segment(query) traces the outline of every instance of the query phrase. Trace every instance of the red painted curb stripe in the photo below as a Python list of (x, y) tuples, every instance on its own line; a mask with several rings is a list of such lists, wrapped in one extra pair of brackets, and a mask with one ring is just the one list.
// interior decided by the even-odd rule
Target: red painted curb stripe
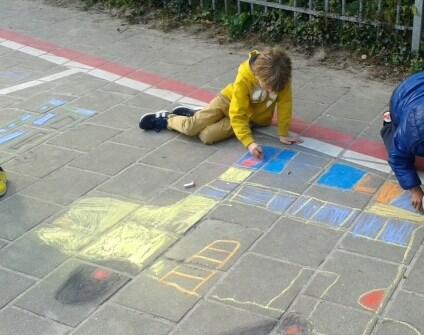
[[(48, 52), (54, 55), (65, 58), (99, 69), (104, 70), (117, 75), (122, 76), (163, 89), (178, 93), (184, 96), (196, 99), (204, 102), (208, 102), (216, 96), (216, 93), (209, 91), (200, 89), (197, 87), (174, 80), (164, 78), (152, 73), (127, 67), (117, 64), (89, 55), (81, 53), (17, 33), (8, 30), (0, 29), (0, 37), (9, 40)], [(309, 123), (297, 118), (293, 118), (291, 130), (302, 135), (340, 146), (340, 147), (381, 159), (386, 159), (386, 153), (383, 143), (373, 141), (366, 139), (355, 139), (350, 135), (331, 129)]]

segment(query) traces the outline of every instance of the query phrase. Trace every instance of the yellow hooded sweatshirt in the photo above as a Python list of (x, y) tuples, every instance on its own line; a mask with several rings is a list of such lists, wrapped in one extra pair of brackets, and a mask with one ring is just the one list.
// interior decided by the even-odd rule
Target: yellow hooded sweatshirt
[(292, 114), (292, 96), (291, 81), (277, 94), (269, 94), (261, 88), (250, 67), (249, 62), (251, 58), (259, 54), (256, 50), (249, 53), (249, 59), (240, 65), (238, 71), (235, 81), (224, 88), (220, 93), (230, 100), (229, 115), (230, 121), (234, 132), (239, 141), (246, 147), (254, 142), (250, 125), (253, 124), (264, 126), (270, 125), (275, 110), (277, 111), (278, 131), (278, 136), (288, 136), (288, 130), (290, 125)]

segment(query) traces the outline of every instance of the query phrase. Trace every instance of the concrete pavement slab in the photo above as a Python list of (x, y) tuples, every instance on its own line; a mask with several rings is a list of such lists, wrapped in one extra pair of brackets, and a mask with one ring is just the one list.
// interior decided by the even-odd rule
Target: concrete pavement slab
[(167, 335), (172, 328), (169, 324), (159, 321), (154, 318), (138, 312), (121, 307), (117, 305), (108, 304), (93, 315), (92, 319), (91, 319), (80, 327), (73, 333), (76, 335), (112, 335), (120, 332), (124, 332), (128, 335), (138, 335), (142, 329), (144, 335)]
[(297, 264), (312, 267), (318, 267), (324, 261), (336, 244), (342, 234), (333, 230), (324, 228), (309, 224), (304, 224), (300, 222), (286, 218), (281, 218), (255, 246), (252, 251), (265, 255), (270, 256)]
[(195, 167), (216, 151), (216, 149), (210, 146), (206, 146), (199, 144), (191, 144), (181, 141), (173, 141), (173, 142), (165, 144), (141, 160), (141, 162), (147, 164), (171, 170), (182, 173), (187, 172)]
[(275, 221), (279, 216), (264, 209), (241, 204), (237, 203), (225, 203), (212, 210), (209, 215), (209, 218), (212, 219), (229, 222), (230, 223), (235, 223), (247, 228), (255, 228), (265, 232)]
[(40, 240), (36, 231), (33, 231), (14, 242), (9, 244), (8, 247), (4, 248), (0, 251), (0, 264), (6, 268), (26, 274), (35, 277), (41, 278), (48, 274), (52, 271), (67, 259), (66, 255), (55, 248), (47, 245)]
[(2, 331), (6, 334), (15, 332), (16, 333), (32, 335), (44, 334), (47, 335), (65, 335), (72, 329), (58, 322), (54, 322), (48, 319), (40, 317), (32, 313), (13, 307), (9, 307), (0, 311), (0, 321), (2, 325)]
[(15, 298), (35, 283), (35, 281), (31, 279), (22, 276), (18, 274), (13, 272), (0, 269), (0, 308), (3, 308), (7, 303)]
[(405, 329), (409, 328), (418, 332), (424, 328), (424, 322), (422, 316), (422, 309), (421, 307), (424, 301), (424, 297), (411, 292), (400, 291), (393, 301), (393, 305), (390, 308), (386, 316), (393, 320), (399, 320), (398, 324), (399, 323), (403, 324), (408, 327), (404, 327)]
[(35, 313), (74, 327), (87, 317), (97, 306), (101, 304), (129, 279), (124, 276), (111, 271), (82, 263), (77, 261), (71, 260), (55, 271), (44, 281), (32, 288), (28, 291), (16, 301), (16, 305)]
[(32, 198), (19, 195), (14, 196), (4, 200), (0, 204), (0, 214), (2, 219), (0, 227), (0, 237), (9, 240), (14, 240), (33, 227), (37, 225), (61, 209), (59, 206), (41, 201)]
[[(279, 318), (290, 305), (294, 297), (297, 296), (301, 289), (307, 282), (313, 272), (298, 265), (282, 262), (259, 255), (253, 254), (246, 254), (234, 267), (224, 279), (210, 293), (209, 298), (239, 308), (269, 316), (275, 318)], [(278, 275), (279, 281), (272, 281), (272, 277)]]
[(40, 145), (33, 149), (28, 151), (17, 157), (11, 160), (3, 167), (8, 171), (14, 172), (38, 178), (42, 178), (65, 165), (80, 155), (80, 153), (73, 151), (48, 145)]
[(145, 165), (139, 165), (137, 164), (124, 171), (114, 178), (99, 187), (99, 190), (128, 197), (142, 200), (146, 200), (150, 198), (166, 188), (166, 186), (181, 177), (181, 173), (176, 172), (169, 170), (165, 170)]
[(145, 154), (147, 150), (116, 144), (109, 142), (105, 142), (93, 150), (86, 154), (82, 154), (69, 165), (70, 166), (85, 170), (96, 172), (108, 175), (115, 175), (122, 170), (126, 168)]
[(206, 335), (227, 334), (245, 334), (251, 332), (252, 334), (263, 335), (268, 334), (275, 324), (275, 320), (263, 316), (238, 309), (233, 308), (213, 302), (207, 301), (198, 305), (196, 309), (192, 312), (191, 317), (185, 319), (173, 334), (178, 335), (193, 335), (201, 333)]

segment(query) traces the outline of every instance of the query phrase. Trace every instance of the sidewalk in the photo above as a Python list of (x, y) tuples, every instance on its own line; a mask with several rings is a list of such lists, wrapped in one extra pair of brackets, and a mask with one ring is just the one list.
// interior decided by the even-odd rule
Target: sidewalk
[[(272, 127), (256, 136), (266, 147), (266, 163), (254, 163), (235, 139), (210, 147), (172, 132), (146, 133), (136, 128), (139, 115), (181, 103), (203, 105), (233, 78), (236, 68), (248, 52), (181, 33), (164, 33), (135, 26), (118, 33), (120, 22), (107, 16), (42, 5), (40, 1), (5, 0), (0, 3), (0, 161), (11, 179), (9, 192), (0, 204), (0, 334), (211, 334), (301, 334), (300, 328), (313, 326), (316, 335), (367, 335), (423, 334), (424, 282), (423, 219), (412, 211), (406, 195), (393, 180), (383, 159), (378, 133), (392, 87), (365, 79), (361, 75), (308, 65), (305, 59), (295, 58), (294, 83), (296, 120), (292, 129), (306, 137), (304, 146), (284, 147), (271, 135)], [(195, 181), (195, 188), (184, 188), (184, 184)]]

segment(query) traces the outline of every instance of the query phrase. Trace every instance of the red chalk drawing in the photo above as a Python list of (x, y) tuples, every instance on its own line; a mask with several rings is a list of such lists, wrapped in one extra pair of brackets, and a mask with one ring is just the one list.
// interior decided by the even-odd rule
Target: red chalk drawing
[(248, 167), (252, 167), (257, 165), (260, 161), (252, 159), (246, 159), (248, 160), (244, 160), (241, 164), (243, 166)]
[(382, 304), (384, 300), (385, 296), (385, 290), (383, 289), (375, 289), (377, 290), (372, 290), (361, 295), (359, 299), (359, 304), (365, 309), (371, 311), (376, 312)]
[(91, 277), (96, 280), (101, 281), (102, 281), (108, 278), (110, 274), (108, 271), (101, 270), (97, 270), (93, 272)]

